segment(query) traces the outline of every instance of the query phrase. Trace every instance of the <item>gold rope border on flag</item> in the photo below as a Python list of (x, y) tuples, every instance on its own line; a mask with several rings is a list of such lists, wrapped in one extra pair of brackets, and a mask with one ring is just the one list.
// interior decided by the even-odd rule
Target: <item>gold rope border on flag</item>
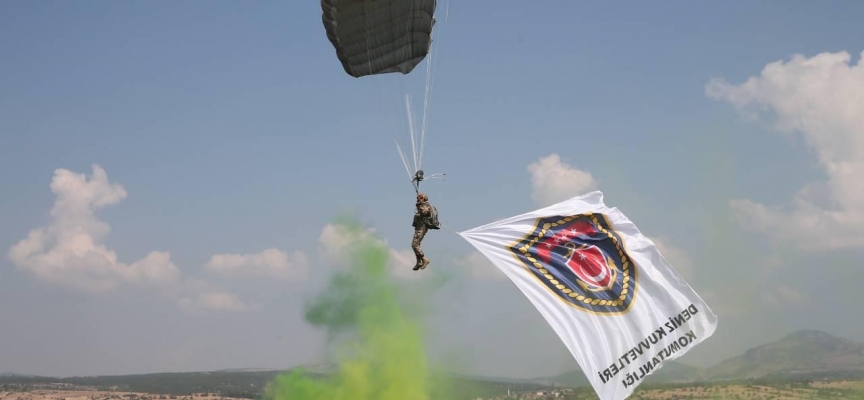
[[(518, 249), (538, 270), (547, 280), (559, 290), (571, 297), (586, 304), (617, 307), (622, 305), (626, 299), (629, 290), (630, 272), (630, 260), (621, 247), (618, 239), (600, 224), (595, 213), (586, 213), (581, 215), (565, 217), (555, 222), (545, 223), (537, 235), (529, 234), (517, 243), (524, 241), (529, 236), (535, 236), (528, 243)], [(578, 294), (563, 285), (552, 275), (529, 253), (530, 248), (545, 235), (550, 228), (570, 222), (580, 216), (585, 216), (591, 218), (595, 225), (612, 240), (615, 245), (622, 260), (622, 269), (623, 273), (622, 288), (619, 298), (615, 300), (595, 299)], [(608, 226), (612, 226), (604, 214), (603, 217)], [(631, 304), (635, 298), (635, 290)], [(535, 229), (540, 226), (538, 224)]]

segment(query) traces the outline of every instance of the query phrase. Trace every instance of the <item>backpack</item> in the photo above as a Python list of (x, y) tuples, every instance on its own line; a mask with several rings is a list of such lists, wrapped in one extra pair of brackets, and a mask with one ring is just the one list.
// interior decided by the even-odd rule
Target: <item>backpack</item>
[(432, 229), (440, 229), (441, 224), (438, 218), (438, 214), (436, 208), (430, 204), (429, 206), (431, 211), (430, 212), (430, 216), (427, 218), (426, 223), (427, 228)]

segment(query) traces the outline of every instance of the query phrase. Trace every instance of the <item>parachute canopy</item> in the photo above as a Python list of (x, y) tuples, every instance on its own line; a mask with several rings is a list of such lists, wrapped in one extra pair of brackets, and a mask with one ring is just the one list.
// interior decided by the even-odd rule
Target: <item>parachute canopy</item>
[(431, 46), (436, 0), (321, 0), (322, 18), (328, 38), (334, 47), (338, 58), (349, 75), (357, 77), (397, 72), (408, 74), (426, 57)]

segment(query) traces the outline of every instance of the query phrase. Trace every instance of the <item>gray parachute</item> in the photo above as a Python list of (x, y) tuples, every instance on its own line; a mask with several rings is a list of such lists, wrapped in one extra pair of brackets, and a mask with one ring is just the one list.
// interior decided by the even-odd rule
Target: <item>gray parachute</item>
[(334, 47), (338, 58), (348, 74), (354, 77), (398, 72), (409, 74), (427, 55), (431, 46), (436, 0), (321, 0), (322, 18), (327, 36)]

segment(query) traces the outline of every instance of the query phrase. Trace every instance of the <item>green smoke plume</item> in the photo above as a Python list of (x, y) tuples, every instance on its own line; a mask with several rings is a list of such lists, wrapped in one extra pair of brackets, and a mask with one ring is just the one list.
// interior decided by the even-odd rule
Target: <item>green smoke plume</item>
[[(423, 291), (424, 287), (411, 287), (407, 293), (404, 286), (393, 281), (387, 270), (389, 251), (385, 244), (364, 230), (358, 223), (345, 219), (339, 224), (356, 238), (347, 250), (351, 261), (348, 268), (335, 274), (327, 286), (306, 308), (306, 321), (325, 330), (331, 338), (340, 338), (336, 352), (339, 359), (338, 371), (324, 378), (311, 376), (299, 370), (277, 377), (265, 391), (264, 397), (269, 400), (425, 400), (433, 398), (451, 398), (447, 379), (430, 372), (424, 345), (424, 305), (417, 291)], [(428, 273), (428, 269), (416, 273)]]

